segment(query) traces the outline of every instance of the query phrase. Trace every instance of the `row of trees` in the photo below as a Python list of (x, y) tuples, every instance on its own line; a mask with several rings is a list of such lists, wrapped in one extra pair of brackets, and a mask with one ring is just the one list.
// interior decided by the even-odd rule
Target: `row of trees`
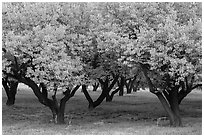
[[(126, 85), (127, 89), (130, 90), (131, 84), (135, 79), (140, 79), (148, 85), (150, 92), (157, 96), (166, 111), (168, 115), (172, 126), (182, 126), (179, 110), (179, 105), (183, 98), (194, 89), (200, 86), (201, 76), (202, 57), (201, 52), (202, 39), (201, 28), (201, 3), (3, 3), (2, 7), (3, 43), (3, 65), (2, 70), (3, 76), (2, 81), (8, 97), (15, 93), (13, 90), (19, 82), (26, 84), (31, 88), (40, 102), (51, 109), (55, 123), (64, 123), (64, 112), (66, 103), (75, 93), (80, 86), (82, 86), (82, 90), (89, 103), (89, 108), (93, 109), (99, 105), (104, 99), (111, 101), (115, 93), (123, 94), (123, 86)], [(96, 83), (100, 83), (102, 91), (100, 96), (94, 101), (87, 90), (87, 86)], [(57, 98), (57, 92), (63, 92), (64, 96), (60, 99)], [(117, 82), (118, 86), (113, 90)]]

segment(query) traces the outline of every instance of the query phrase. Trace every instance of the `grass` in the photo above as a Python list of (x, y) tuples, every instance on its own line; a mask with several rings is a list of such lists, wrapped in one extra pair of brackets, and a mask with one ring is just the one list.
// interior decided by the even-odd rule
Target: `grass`
[[(151, 135), (166, 134), (170, 135), (174, 134), (191, 135), (198, 135), (202, 134), (202, 99), (201, 92), (190, 93), (188, 97), (184, 99), (184, 100), (180, 106), (183, 124), (183, 127), (176, 128), (170, 127), (166, 123), (162, 126), (157, 126), (157, 118), (165, 116), (167, 115), (156, 97), (152, 94), (148, 92), (138, 92), (131, 95), (125, 95), (121, 97), (117, 95), (113, 98), (113, 102), (104, 102), (97, 108), (91, 111), (87, 110), (88, 103), (83, 94), (79, 90), (75, 96), (68, 101), (66, 106), (65, 119), (67, 124), (63, 125), (56, 125), (51, 122), (52, 117), (51, 112), (48, 108), (39, 103), (37, 99), (29, 89), (19, 89), (16, 98), (16, 102), (14, 106), (9, 107), (5, 105), (6, 101), (6, 96), (4, 92), (2, 94), (2, 134), (9, 135), (17, 135), (21, 134), (26, 135), (60, 135), (71, 134), (84, 135), (88, 134), (101, 135), (144, 135), (142, 134)], [(95, 99), (99, 94), (98, 92), (92, 92), (91, 95)]]

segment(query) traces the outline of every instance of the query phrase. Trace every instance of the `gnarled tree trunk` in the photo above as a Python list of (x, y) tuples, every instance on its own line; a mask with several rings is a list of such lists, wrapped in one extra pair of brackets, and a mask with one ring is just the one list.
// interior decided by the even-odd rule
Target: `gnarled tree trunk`
[[(158, 90), (154, 85), (148, 75), (147, 70), (142, 64), (141, 66), (142, 70), (145, 77), (149, 86), (150, 92), (156, 95), (160, 101), (163, 107), (167, 113), (169, 117), (170, 121), (170, 125), (175, 127), (183, 125), (182, 124), (181, 119), (179, 111), (178, 97), (178, 93), (179, 85), (178, 87), (175, 85), (176, 86), (169, 91), (168, 90), (168, 94), (166, 93), (162, 94), (162, 91), (158, 91)], [(166, 85), (170, 88), (172, 86)], [(164, 97), (165, 95), (166, 97), (166, 98)]]
[(7, 95), (7, 100), (6, 105), (9, 106), (10, 106), (15, 104), (15, 97), (17, 92), (18, 82), (14, 81), (9, 81), (6, 79), (2, 79), (2, 84), (4, 88)]

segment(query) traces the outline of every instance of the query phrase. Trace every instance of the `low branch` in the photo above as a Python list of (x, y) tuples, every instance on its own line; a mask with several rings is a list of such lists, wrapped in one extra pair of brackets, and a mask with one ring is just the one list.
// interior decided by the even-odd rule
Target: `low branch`
[(72, 91), (70, 95), (70, 97), (73, 97), (77, 90), (79, 89), (80, 85), (77, 85)]
[(149, 86), (150, 91), (151, 93), (156, 94), (158, 93), (158, 89), (157, 91), (156, 86), (155, 88), (152, 82), (147, 73), (147, 69), (145, 68), (144, 64), (140, 63), (140, 65), (142, 69), (144, 75), (146, 79)]
[(114, 95), (118, 92), (120, 88), (115, 89), (113, 92), (112, 92), (110, 96), (111, 96), (112, 99)]
[(80, 86), (81, 85), (77, 85), (72, 91), (68, 88), (67, 89), (64, 93), (65, 96), (61, 99), (61, 103), (63, 100), (63, 102), (67, 102), (71, 97), (73, 97), (76, 92)]
[(170, 100), (169, 93), (165, 90), (163, 90), (163, 93), (165, 97), (169, 102)]
[(116, 76), (109, 87), (108, 86), (108, 91), (110, 91), (118, 80), (119, 76), (120, 75), (116, 75)]
[(98, 78), (99, 83), (103, 85), (105, 83), (102, 79)]
[(190, 89), (193, 90), (199, 87), (202, 87), (202, 84), (198, 84), (194, 86)]
[(84, 94), (89, 103), (89, 104), (93, 104), (93, 101), (86, 88), (86, 85), (82, 85), (82, 91)]

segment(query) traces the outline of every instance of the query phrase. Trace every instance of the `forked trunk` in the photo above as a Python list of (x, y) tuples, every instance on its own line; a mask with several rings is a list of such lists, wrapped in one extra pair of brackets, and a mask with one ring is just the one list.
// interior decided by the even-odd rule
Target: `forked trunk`
[(7, 95), (7, 100), (6, 105), (9, 106), (16, 104), (15, 103), (15, 97), (17, 92), (18, 82), (12, 81), (2, 80), (2, 83)]
[[(163, 107), (167, 113), (169, 117), (170, 121), (170, 126), (177, 127), (182, 125), (181, 122), (180, 114), (179, 113), (178, 106), (177, 107), (175, 102), (173, 106), (171, 105), (170, 107), (167, 101), (164, 96), (160, 93), (158, 93), (156, 94), (160, 101)], [(176, 103), (178, 104), (178, 102)]]

